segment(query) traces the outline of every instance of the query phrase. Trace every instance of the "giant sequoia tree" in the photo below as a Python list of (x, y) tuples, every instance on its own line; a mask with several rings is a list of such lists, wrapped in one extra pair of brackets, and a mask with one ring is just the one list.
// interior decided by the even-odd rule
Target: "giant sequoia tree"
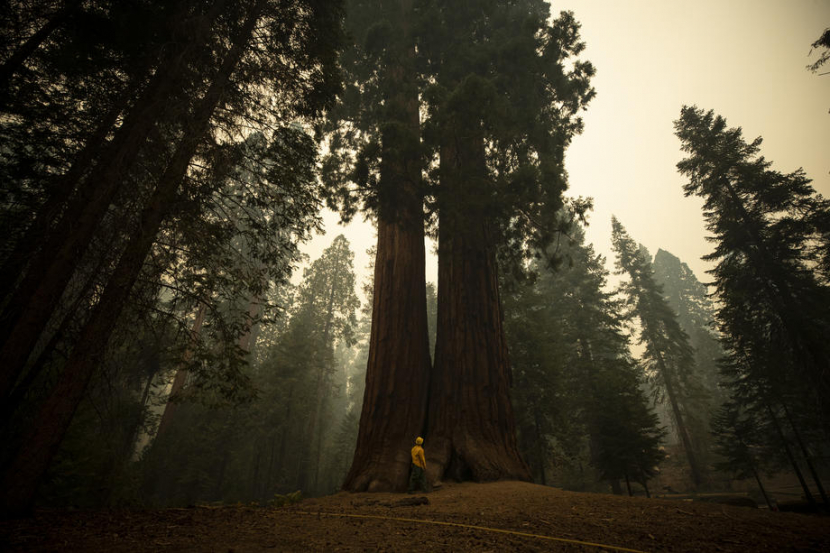
[(332, 154), (324, 165), (324, 179), (339, 186), (329, 200), (348, 219), (359, 207), (376, 219), (378, 235), (374, 273), (372, 323), (364, 398), (356, 451), (344, 488), (354, 491), (402, 490), (406, 484), (410, 462), (408, 450), (415, 435), (423, 433), (430, 360), (426, 310), (424, 229), (422, 177), (423, 157), (420, 151), (420, 108), (416, 61), (416, 25), (418, 18), (413, 0), (390, 2), (357, 0), (350, 2), (347, 24), (354, 42), (341, 59), (347, 83), (340, 106), (330, 114), (336, 127), (331, 138)]
[(553, 235), (566, 183), (563, 164), (564, 150), (581, 125), (578, 114), (594, 94), (588, 83), (593, 71), (592, 65), (571, 59), (583, 49), (578, 33), (579, 25), (568, 12), (549, 24), (549, 6), (543, 2), (529, 1), (510, 4), (484, 1), (469, 3), (436, 3), (429, 8), (431, 25), (423, 51), (436, 79), (427, 91), (430, 113), (427, 136), (438, 165), (435, 175), (439, 249), (438, 314), (435, 359), (430, 384), (427, 434), (431, 444), (429, 473), (434, 479), (447, 475), (461, 479), (484, 480), (531, 477), (515, 446), (514, 417), (509, 397), (511, 377), (498, 283), (499, 257), (511, 271), (520, 260), (545, 248)]
[[(496, 265), (499, 250), (514, 262), (550, 239), (552, 215), (559, 208), (565, 184), (562, 153), (580, 124), (577, 114), (594, 93), (587, 82), (594, 69), (588, 64), (569, 61), (581, 51), (576, 22), (567, 14), (548, 26), (549, 7), (543, 2), (522, 2), (508, 6), (486, 1), (468, 3), (354, 1), (350, 15), (357, 44), (342, 60), (350, 76), (332, 145), (334, 154), (325, 165), (326, 177), (345, 183), (332, 200), (348, 216), (360, 207), (377, 216), (378, 225), (373, 324), (366, 390), (356, 455), (344, 488), (354, 490), (404, 489), (409, 464), (408, 449), (414, 436), (425, 433), (429, 444), (431, 478), (441, 478), (446, 471), (459, 478), (486, 479), (529, 476), (515, 446), (514, 425), (509, 399), (509, 370), (502, 328)], [(435, 369), (429, 374), (423, 279), (423, 205), (425, 194), (439, 221), (439, 298)], [(421, 101), (429, 124), (420, 124)], [(423, 187), (425, 174), (431, 187)]]
[[(13, 73), (9, 86), (17, 92), (31, 88), (41, 96), (24, 96), (10, 103), (3, 130), (14, 137), (18, 148), (5, 152), (4, 169), (16, 176), (14, 191), (21, 196), (35, 191), (19, 220), (29, 223), (7, 250), (5, 265), (22, 269), (4, 283), (0, 343), (4, 360), (0, 391), (4, 395), (25, 383), (24, 376), (38, 344), (49, 338), (54, 320), (66, 316), (67, 294), (74, 291), (73, 281), (88, 279), (90, 258), (103, 251), (107, 256), (92, 273), (97, 287), (80, 319), (78, 333), (56, 381), (17, 448), (12, 451), (3, 472), (4, 512), (24, 510), (30, 503), (39, 478), (48, 465), (105, 350), (105, 346), (165, 224), (195, 207), (212, 202), (216, 175), (228, 171), (222, 155), (228, 143), (243, 136), (242, 128), (274, 129), (299, 118), (314, 117), (333, 94), (337, 82), (334, 64), (339, 35), (339, 4), (328, 2), (195, 2), (149, 4), (147, 11), (161, 13), (160, 24), (148, 26), (140, 43), (148, 48), (132, 55), (139, 63), (129, 63), (117, 35), (110, 43), (92, 45), (106, 52), (98, 58), (110, 64), (55, 65), (75, 51), (65, 36), (53, 33), (23, 63), (34, 70)], [(43, 150), (45, 164), (31, 164), (29, 143), (37, 143), (38, 108), (57, 121), (64, 112), (84, 125), (57, 127), (70, 138), (56, 157), (54, 149)], [(287, 212), (301, 218), (273, 216), (287, 224), (286, 236), (303, 232), (313, 200), (299, 193), (282, 196)], [(90, 14), (103, 18), (124, 16), (119, 9), (108, 10), (108, 1), (89, 5)], [(76, 113), (75, 104), (65, 105), (66, 97), (102, 110)], [(126, 18), (110, 21), (140, 34), (142, 29)], [(25, 245), (32, 254), (18, 257), (19, 245)], [(19, 215), (20, 203), (9, 209)]]

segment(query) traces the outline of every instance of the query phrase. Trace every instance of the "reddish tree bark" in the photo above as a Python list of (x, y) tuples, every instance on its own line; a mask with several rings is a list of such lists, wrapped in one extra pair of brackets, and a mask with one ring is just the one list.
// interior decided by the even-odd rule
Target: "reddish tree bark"
[(175, 417), (178, 406), (176, 402), (170, 400), (179, 394), (183, 388), (189, 373), (187, 367), (192, 357), (197, 340), (199, 339), (206, 312), (205, 304), (201, 304), (199, 308), (194, 322), (190, 332), (191, 339), (191, 343), (185, 351), (172, 383), (168, 401), (163, 412), (156, 435), (156, 439), (163, 434), (169, 426), (171, 422)]
[(530, 470), (520, 456), (516, 442), (515, 421), (509, 394), (511, 378), (499, 293), (495, 247), (486, 218), (486, 195), (482, 188), (487, 179), (483, 140), (477, 132), (467, 132), (446, 143), (441, 152), (441, 183), (444, 199), (440, 207), (437, 335), (434, 365), (430, 382), (427, 441), (428, 473), (430, 480), (440, 480), (448, 476), (458, 480), (489, 481), (503, 479), (531, 480)]
[[(423, 433), (430, 362), (426, 315), (425, 264), (423, 222), (406, 225), (381, 219), (378, 224), (378, 243), (376, 260), (372, 328), (364, 398), (355, 455), (343, 488), (350, 491), (403, 491), (407, 485), (411, 460), (409, 452), (416, 437)], [(417, 197), (411, 207), (421, 219), (421, 202)]]
[[(410, 450), (416, 437), (424, 431), (430, 363), (426, 303), (423, 199), (420, 186), (422, 165), (419, 148), (420, 130), (418, 91), (413, 68), (414, 44), (406, 44), (398, 54), (398, 58), (387, 69), (389, 77), (387, 102), (389, 122), (381, 136), (382, 143), (379, 193), (377, 253), (375, 262), (372, 325), (365, 391), (355, 455), (343, 488), (350, 491), (404, 491), (407, 486), (411, 461)], [(400, 36), (409, 36), (407, 17), (412, 8), (411, 0), (401, 2)]]

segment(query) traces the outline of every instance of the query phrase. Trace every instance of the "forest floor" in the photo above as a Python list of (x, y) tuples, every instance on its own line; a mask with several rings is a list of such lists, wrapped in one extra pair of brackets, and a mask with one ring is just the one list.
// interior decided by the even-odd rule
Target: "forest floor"
[(142, 511), (39, 511), (32, 518), (0, 522), (0, 550), (35, 552), (197, 552), (240, 553), (267, 551), (518, 551), (781, 552), (830, 552), (830, 516), (778, 512), (711, 503), (570, 492), (522, 482), (501, 482), (485, 484), (447, 484), (427, 495), (343, 493), (304, 501), (285, 507), (216, 506)]

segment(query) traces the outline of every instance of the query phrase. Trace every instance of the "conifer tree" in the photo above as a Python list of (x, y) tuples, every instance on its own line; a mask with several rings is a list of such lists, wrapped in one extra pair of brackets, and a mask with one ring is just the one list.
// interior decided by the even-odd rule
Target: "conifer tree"
[(473, 3), (429, 3), (429, 20), (433, 22), (421, 46), (436, 78), (426, 93), (430, 117), (425, 135), (438, 163), (434, 176), (439, 240), (438, 315), (435, 358), (431, 380), (427, 433), (433, 445), (428, 473), (433, 478), (488, 480), (503, 478), (530, 478), (515, 444), (513, 415), (509, 397), (511, 379), (498, 286), (499, 256), (505, 271), (511, 271), (536, 252), (545, 250), (554, 234), (566, 180), (562, 162), (566, 146), (581, 127), (579, 113), (594, 94), (589, 82), (593, 69), (589, 63), (575, 60), (583, 48), (578, 32), (579, 26), (570, 13), (563, 13), (549, 24), (549, 5), (532, 0), (509, 4), (481, 0)]
[(718, 361), (724, 355), (715, 326), (715, 310), (705, 285), (699, 281), (688, 265), (669, 252), (659, 249), (654, 257), (653, 266), (656, 281), (662, 286), (665, 299), (676, 314), (678, 322), (683, 330), (689, 335), (690, 343), (695, 352), (695, 364), (702, 383), (714, 402), (724, 394), (719, 388), (718, 369)]
[(695, 421), (702, 410), (703, 392), (694, 371), (694, 353), (689, 343), (688, 335), (681, 329), (676, 316), (662, 295), (662, 288), (656, 283), (649, 256), (642, 246), (638, 247), (616, 218), (612, 218), (612, 246), (616, 254), (616, 266), (619, 273), (627, 275), (630, 279), (619, 287), (626, 297), (629, 307), (640, 323), (639, 342), (645, 346), (643, 357), (656, 399), (660, 402), (667, 401), (673, 425), (679, 437), (689, 466), (691, 479), (695, 487), (702, 484), (703, 470), (700, 464), (696, 437), (707, 430)]
[(323, 177), (333, 190), (327, 201), (348, 220), (360, 209), (376, 221), (378, 236), (374, 269), (371, 331), (365, 390), (355, 457), (343, 488), (353, 491), (402, 491), (406, 486), (411, 460), (405, 455), (415, 437), (423, 433), (429, 380), (430, 354), (427, 330), (422, 170), (425, 164), (420, 144), (420, 84), (416, 58), (417, 28), (422, 17), (414, 0), (355, 0), (348, 3), (347, 29), (352, 42), (341, 58), (346, 84), (341, 103), (329, 113), (331, 154), (324, 162)]
[[(97, 142), (101, 128), (88, 113), (86, 143), (64, 158), (57, 172), (72, 194), (61, 198), (59, 219), (48, 230), (21, 278), (4, 292), (2, 350), (9, 363), (2, 366), (2, 394), (12, 389), (26, 369), (28, 359), (58, 309), (70, 279), (81, 268), (92, 245), (112, 239), (117, 244), (105, 265), (98, 291), (53, 389), (40, 408), (19, 450), (13, 452), (2, 476), (7, 493), (1, 510), (11, 513), (29, 508), (37, 483), (55, 452), (95, 370), (106, 352), (106, 345), (164, 225), (174, 219), (182, 207), (211, 203), (211, 171), (223, 171), (227, 166), (217, 162), (228, 138), (238, 136), (242, 127), (268, 129), (288, 124), (292, 118), (315, 118), (336, 89), (337, 77), (334, 65), (339, 41), (340, 4), (311, 2), (276, 3), (265, 0), (247, 2), (177, 3), (164, 21), (171, 26), (142, 66), (150, 74), (127, 104), (118, 127), (103, 129), (107, 142), (88, 159), (86, 146)], [(122, 227), (111, 220), (112, 211), (132, 214)], [(97, 93), (109, 90), (81, 88), (82, 97), (94, 102)], [(293, 202), (314, 205), (307, 196), (284, 197), (287, 206)], [(38, 221), (38, 209), (54, 208), (48, 201), (33, 206), (31, 216)], [(268, 85), (280, 91), (276, 97), (267, 92)], [(126, 206), (114, 206), (117, 199), (125, 200)], [(125, 90), (123, 81), (114, 90)], [(118, 92), (104, 96), (120, 98)], [(79, 78), (81, 86), (90, 82)]]
[[(549, 27), (547, 4), (532, 1), (506, 6), (495, 2), (453, 3), (400, 1), (391, 3), (355, 2), (357, 48), (343, 59), (355, 85), (344, 94), (344, 108), (355, 98), (361, 101), (332, 140), (334, 154), (325, 166), (327, 177), (346, 184), (333, 199), (344, 214), (354, 213), (359, 206), (377, 215), (379, 235), (375, 280), (373, 337), (390, 336), (370, 354), (365, 401), (355, 460), (345, 488), (355, 490), (404, 489), (409, 461), (404, 455), (414, 436), (425, 433), (431, 448), (430, 479), (441, 479), (445, 473), (460, 479), (527, 478), (527, 472), (516, 451), (508, 388), (510, 379), (503, 336), (497, 286), (496, 253), (500, 248), (514, 263), (546, 244), (552, 233), (545, 216), (559, 209), (564, 183), (562, 152), (581, 125), (577, 114), (594, 93), (588, 84), (593, 68), (585, 62), (568, 63), (582, 50), (573, 16), (564, 15)], [(429, 376), (428, 346), (422, 347), (425, 321), (422, 255), (424, 194), (428, 194), (430, 223), (440, 218), (437, 231), (442, 242), (439, 265), (436, 367)], [(434, 162), (428, 190), (423, 185), (423, 172), (428, 167), (421, 142), (419, 110), (429, 115), (423, 136)], [(490, 140), (498, 140), (497, 155), (486, 161), (485, 150)], [(492, 227), (487, 222), (497, 205), (506, 207)], [(481, 385), (473, 391), (466, 382), (491, 383), (485, 396)], [(477, 203), (497, 189), (502, 192), (486, 201), (487, 209)], [(529, 74), (540, 80), (541, 86), (528, 85)], [(395, 405), (386, 391), (396, 389)], [(468, 398), (472, 405), (461, 407), (462, 398)], [(464, 214), (465, 202), (475, 207)], [(456, 143), (453, 135), (468, 137)]]
[(712, 420), (712, 428), (715, 439), (715, 451), (725, 460), (715, 465), (715, 469), (729, 472), (733, 478), (739, 479), (754, 478), (768, 506), (772, 507), (761, 477), (762, 465), (758, 456), (759, 444), (758, 435), (759, 431), (754, 417), (741, 412), (740, 406), (732, 401), (722, 405)]
[(696, 195), (704, 199), (704, 215), (716, 249), (704, 258), (714, 262), (715, 297), (719, 304), (717, 318), (729, 355), (737, 358), (749, 377), (764, 383), (796, 400), (801, 413), (817, 413), (816, 418), (826, 429), (830, 418), (830, 347), (826, 338), (830, 329), (830, 318), (827, 311), (830, 289), (816, 278), (814, 268), (821, 266), (826, 240), (827, 202), (816, 194), (802, 169), (786, 174), (772, 169), (771, 162), (760, 155), (761, 137), (746, 143), (739, 128), (729, 128), (724, 118), (696, 107), (685, 106), (675, 124), (676, 134), (688, 156), (678, 163), (679, 172), (690, 180), (683, 187), (686, 195)]
[(552, 270), (543, 265), (537, 266), (538, 278), (535, 282), (508, 286), (506, 297), (506, 321), (511, 357), (517, 377), (516, 392), (521, 447), (538, 482), (580, 488), (577, 482), (549, 478), (546, 470), (554, 459), (585, 459), (597, 472), (597, 476), (614, 487), (619, 480), (639, 482), (645, 487), (663, 456), (660, 445), (663, 434), (645, 396), (642, 371), (631, 358), (628, 338), (624, 333), (620, 302), (604, 290), (607, 276), (602, 257), (595, 254), (591, 246), (582, 245), (582, 231), (576, 227), (570, 233), (571, 241), (559, 252), (570, 261), (568, 265)]
[(304, 282), (298, 293), (299, 311), (296, 316), (316, 320), (314, 326), (306, 329), (316, 344), (317, 356), (313, 379), (316, 383), (312, 401), (312, 408), (305, 435), (307, 439), (306, 461), (299, 480), (300, 489), (317, 489), (320, 466), (322, 462), (323, 427), (328, 410), (334, 371), (335, 340), (341, 340), (348, 344), (352, 343), (354, 329), (357, 324), (355, 313), (360, 304), (355, 292), (355, 277), (353, 267), (353, 253), (346, 237), (340, 234), (315, 262), (305, 271)]

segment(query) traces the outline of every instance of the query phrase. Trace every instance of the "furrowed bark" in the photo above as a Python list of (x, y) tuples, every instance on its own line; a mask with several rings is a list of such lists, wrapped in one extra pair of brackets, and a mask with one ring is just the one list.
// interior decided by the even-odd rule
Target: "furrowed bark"
[[(343, 489), (350, 491), (401, 491), (406, 490), (411, 462), (410, 451), (416, 437), (424, 431), (430, 360), (426, 305), (423, 199), (420, 189), (422, 163), (419, 150), (420, 130), (418, 91), (413, 68), (414, 44), (409, 44), (398, 53), (399, 59), (388, 68), (391, 90), (387, 98), (390, 125), (382, 130), (380, 205), (378, 211), (378, 238), (374, 277), (372, 325), (364, 398), (355, 453)], [(408, 20), (413, 2), (405, 0), (398, 7), (404, 15), (400, 31), (404, 37), (409, 35)]]
[[(423, 432), (430, 359), (427, 330), (424, 270), (425, 264), (423, 227), (410, 229), (395, 222), (379, 220), (372, 327), (364, 400), (355, 455), (343, 488), (350, 491), (402, 491), (406, 489), (411, 461), (410, 450), (416, 437)], [(416, 201), (418, 212), (420, 218), (420, 201)]]
[(178, 406), (176, 402), (170, 400), (177, 396), (183, 388), (188, 376), (187, 366), (191, 360), (196, 343), (199, 338), (206, 313), (205, 304), (201, 304), (190, 332), (191, 340), (191, 344), (183, 355), (179, 368), (174, 377), (170, 392), (169, 397), (162, 415), (156, 435), (157, 440), (166, 430), (175, 416)]
[[(449, 476), (457, 480), (490, 481), (502, 479), (532, 480), (530, 471), (518, 452), (514, 417), (509, 392), (511, 377), (498, 286), (496, 254), (483, 206), (481, 185), (487, 177), (482, 136), (476, 132), (459, 133), (441, 148), (441, 165), (442, 193), (447, 195), (440, 212), (438, 295), (438, 315), (435, 360), (430, 383), (429, 418), (427, 436), (430, 444), (428, 474), (433, 481)], [(471, 195), (466, 189), (477, 191)]]

